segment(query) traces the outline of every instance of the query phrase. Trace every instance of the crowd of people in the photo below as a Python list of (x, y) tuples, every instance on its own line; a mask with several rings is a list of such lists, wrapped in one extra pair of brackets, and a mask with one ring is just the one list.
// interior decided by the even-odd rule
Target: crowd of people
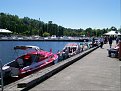
[(105, 37), (101, 37), (100, 40), (100, 48), (103, 48), (103, 45), (109, 43), (109, 48), (112, 48), (112, 45), (113, 41), (116, 41), (116, 46), (119, 42), (120, 38), (118, 36), (116, 37), (111, 36), (107, 36)]
[[(108, 42), (109, 45), (108, 54), (110, 58), (112, 55), (112, 53), (114, 57), (118, 57), (119, 51), (119, 41), (121, 40), (118, 36), (116, 37), (110, 36), (108, 37), (103, 37), (105, 38), (101, 37), (100, 40), (100, 48), (104, 48), (103, 47), (104, 42), (106, 45)], [(112, 43), (115, 41), (116, 44), (115, 47), (112, 47)]]

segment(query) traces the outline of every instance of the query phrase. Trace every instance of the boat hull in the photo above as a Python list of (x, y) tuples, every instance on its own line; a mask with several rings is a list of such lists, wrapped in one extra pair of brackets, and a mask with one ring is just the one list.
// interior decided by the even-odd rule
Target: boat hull
[[(26, 75), (34, 72), (49, 66), (54, 64), (58, 62), (58, 55), (50, 53), (51, 54), (53, 55), (50, 55), (47, 57), (43, 59), (35, 60), (29, 65), (26, 65), (25, 67), (25, 63), (20, 61), (21, 60), (17, 60), (20, 59), (22, 56), (19, 57), (15, 60), (6, 64), (2, 67), (3, 77), (6, 77), (4, 78), (9, 77), (21, 77), (26, 76)], [(49, 52), (48, 53), (49, 55)]]

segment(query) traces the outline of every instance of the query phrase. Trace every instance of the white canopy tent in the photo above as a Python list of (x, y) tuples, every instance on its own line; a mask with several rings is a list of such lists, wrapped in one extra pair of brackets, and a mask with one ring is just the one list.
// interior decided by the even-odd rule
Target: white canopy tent
[(116, 36), (121, 35), (121, 33), (117, 32), (116, 34), (116, 31), (110, 31), (110, 32), (103, 34), (106, 35), (110, 35), (108, 36), (112, 35)]
[(0, 33), (13, 33), (11, 31), (4, 29), (0, 29)]

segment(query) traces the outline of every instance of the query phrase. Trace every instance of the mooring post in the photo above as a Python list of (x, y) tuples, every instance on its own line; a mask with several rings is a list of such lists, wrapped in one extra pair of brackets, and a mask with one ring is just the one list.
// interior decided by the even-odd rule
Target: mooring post
[(3, 91), (4, 86), (3, 82), (3, 78), (2, 65), (2, 60), (0, 58), (0, 69), (1, 81), (1, 91)]

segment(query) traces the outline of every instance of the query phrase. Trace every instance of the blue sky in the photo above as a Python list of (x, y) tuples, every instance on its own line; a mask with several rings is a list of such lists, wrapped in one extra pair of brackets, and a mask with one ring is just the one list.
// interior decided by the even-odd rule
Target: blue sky
[(90, 27), (93, 28), (101, 28), (99, 29), (105, 28), (109, 28), (112, 26), (116, 26), (114, 27), (120, 28), (121, 22), (121, 12), (120, 8), (121, 8), (120, 0), (0, 0), (0, 12), (8, 13), (13, 15), (17, 15), (22, 18), (26, 16), (30, 18), (37, 19), (41, 18), (40, 19), (40, 20), (46, 23), (49, 21), (52, 21), (57, 24), (67, 28), (72, 28), (76, 29), (81, 28), (85, 29)]

